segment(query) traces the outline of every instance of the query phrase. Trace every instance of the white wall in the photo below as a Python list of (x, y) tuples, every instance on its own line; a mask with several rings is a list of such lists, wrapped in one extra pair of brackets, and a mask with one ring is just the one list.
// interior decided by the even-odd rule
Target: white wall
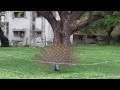
[(53, 43), (53, 36), (54, 38), (52, 27), (51, 26), (45, 18), (45, 33), (46, 41), (52, 41)]
[(42, 29), (42, 25), (41, 27), (42, 22), (42, 18), (36, 18), (35, 24), (36, 28), (40, 29), (41, 31)]
[[(9, 22), (9, 35), (8, 37), (11, 43), (12, 40), (18, 39), (16, 38), (15, 38), (13, 34), (13, 30), (15, 29), (19, 30), (17, 29), (25, 29), (25, 33), (24, 44), (26, 43), (26, 39), (28, 39), (28, 43), (31, 44), (32, 40), (31, 42), (30, 34), (31, 36), (30, 32), (32, 24), (31, 25), (32, 20), (31, 22), (32, 18), (31, 15), (32, 15), (31, 11), (26, 11), (26, 17), (24, 18), (15, 18), (13, 19), (12, 13), (14, 12), (12, 11), (6, 11), (6, 15), (5, 20), (7, 22)], [(52, 28), (48, 21), (44, 18), (36, 18), (35, 25), (36, 29), (40, 29), (38, 30), (42, 31), (42, 33), (44, 41), (50, 41), (54, 42), (53, 41), (54, 36)], [(56, 19), (59, 20), (60, 20), (59, 14), (57, 12), (57, 16)], [(73, 42), (73, 34), (70, 38), (71, 42)], [(44, 23), (44, 28), (42, 28), (42, 23)]]
[[(24, 18), (12, 18), (13, 16), (12, 15), (13, 11), (8, 12), (10, 11), (8, 11), (7, 17), (8, 17), (7, 21), (9, 22), (9, 36), (8, 37), (10, 41), (18, 39), (14, 37), (13, 32), (15, 28), (16, 30), (16, 31), (20, 29), (25, 29), (25, 34), (24, 41), (26, 41), (27, 38), (30, 38), (30, 20), (31, 20), (30, 16), (30, 12), (28, 11), (26, 11), (26, 17)], [(25, 44), (26, 42), (23, 43)], [(28, 42), (30, 42), (29, 40)]]

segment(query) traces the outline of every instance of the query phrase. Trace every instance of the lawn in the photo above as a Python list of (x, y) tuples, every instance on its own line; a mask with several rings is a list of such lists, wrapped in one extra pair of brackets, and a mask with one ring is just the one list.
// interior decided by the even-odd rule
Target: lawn
[(88, 45), (84, 46), (80, 45), (76, 46), (74, 46), (74, 52), (76, 56), (78, 56), (80, 63), (77, 63), (80, 65), (74, 65), (68, 66), (63, 68), (58, 72), (53, 71), (50, 66), (46, 66), (38, 64), (36, 59), (36, 55), (41, 52), (42, 52), (42, 48), (26, 47), (19, 47), (13, 48), (15, 47), (4, 48), (0, 48), (0, 79), (74, 79), (102, 79), (102, 78), (106, 79), (110, 78), (111, 79), (115, 79), (120, 78), (120, 46), (106, 46)]

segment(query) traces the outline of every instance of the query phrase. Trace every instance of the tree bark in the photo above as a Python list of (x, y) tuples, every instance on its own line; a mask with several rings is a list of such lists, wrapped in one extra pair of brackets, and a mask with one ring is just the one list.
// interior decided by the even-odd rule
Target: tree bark
[(56, 32), (59, 30), (55, 30), (54, 32), (54, 36), (53, 45), (57, 45), (70, 46), (71, 44), (70, 39), (70, 35), (69, 35), (65, 33)]
[(53, 45), (58, 45), (62, 44), (62, 34), (60, 33), (56, 30), (55, 29), (54, 34)]
[(70, 36), (65, 35), (62, 40), (63, 41), (63, 45), (66, 46), (71, 46), (70, 37)]

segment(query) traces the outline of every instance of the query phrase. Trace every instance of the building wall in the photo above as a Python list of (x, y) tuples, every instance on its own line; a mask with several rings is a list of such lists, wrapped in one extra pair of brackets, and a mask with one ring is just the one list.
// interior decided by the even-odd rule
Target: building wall
[(13, 18), (13, 12), (15, 11), (7, 11), (6, 14), (6, 21), (9, 22), (9, 32), (8, 37), (10, 41), (11, 46), (13, 44), (13, 40), (21, 40), (18, 38), (14, 37), (14, 35), (13, 31), (23, 31), (21, 30), (25, 31), (25, 37), (23, 39), (23, 46), (26, 42), (26, 39), (29, 39), (28, 42), (29, 43), (30, 43), (30, 23), (31, 17), (30, 16), (30, 12), (27, 11), (26, 13), (26, 17), (24, 18)]
[(42, 17), (43, 18), (36, 18), (36, 24), (35, 24), (37, 29), (40, 29), (42, 32), (43, 41), (45, 45), (48, 45), (47, 41), (48, 42), (53, 42), (53, 36), (54, 38), (53, 31), (50, 24), (49, 23), (46, 19)]
[[(14, 35), (13, 31), (21, 31), (21, 30), (25, 31), (25, 37), (21, 40), (23, 41), (22, 44), (23, 45), (29, 44), (30, 45), (42, 46), (51, 44), (53, 41), (54, 36), (53, 31), (50, 24), (48, 22), (45, 18), (41, 17), (36, 17), (35, 22), (35, 31), (41, 31), (42, 33), (41, 37), (37, 38), (33, 37), (32, 34), (33, 36), (32, 27), (32, 12), (30, 11), (26, 11), (26, 15), (25, 18), (14, 18), (13, 16), (13, 12), (15, 11), (6, 11), (5, 16), (5, 22), (8, 22), (9, 23), (8, 28), (6, 25), (5, 28), (5, 35), (8, 36), (9, 39), (10, 41), (10, 45), (13, 45), (13, 42), (17, 40), (19, 41), (19, 38), (14, 37)], [(56, 18), (58, 20), (60, 20), (60, 17), (58, 16), (58, 12), (56, 15), (57, 15)], [(73, 34), (70, 38), (71, 42), (73, 42)], [(8, 35), (7, 34), (7, 27), (9, 31)]]

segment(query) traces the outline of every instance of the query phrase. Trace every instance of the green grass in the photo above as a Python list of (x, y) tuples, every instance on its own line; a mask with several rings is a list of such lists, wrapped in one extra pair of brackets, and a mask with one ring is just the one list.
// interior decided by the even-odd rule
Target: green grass
[[(115, 79), (120, 78), (120, 46), (106, 46), (88, 45), (84, 46), (80, 45), (78, 46), (73, 47), (75, 55), (78, 56), (80, 62), (79, 64), (81, 65), (69, 66), (63, 68), (58, 72), (53, 71), (51, 67), (49, 66), (39, 65), (36, 61), (36, 55), (42, 52), (42, 48), (24, 47), (19, 47), (13, 48), (15, 47), (4, 48), (0, 48), (0, 79), (74, 79), (98, 79), (104, 78), (105, 79), (111, 78), (109, 79)], [(92, 65), (91, 64), (95, 64), (93, 63), (100, 63), (102, 64)], [(103, 63), (100, 62), (105, 62), (106, 61), (109, 63)], [(112, 62), (115, 61), (117, 62)], [(89, 65), (85, 65), (88, 64), (89, 64)]]

